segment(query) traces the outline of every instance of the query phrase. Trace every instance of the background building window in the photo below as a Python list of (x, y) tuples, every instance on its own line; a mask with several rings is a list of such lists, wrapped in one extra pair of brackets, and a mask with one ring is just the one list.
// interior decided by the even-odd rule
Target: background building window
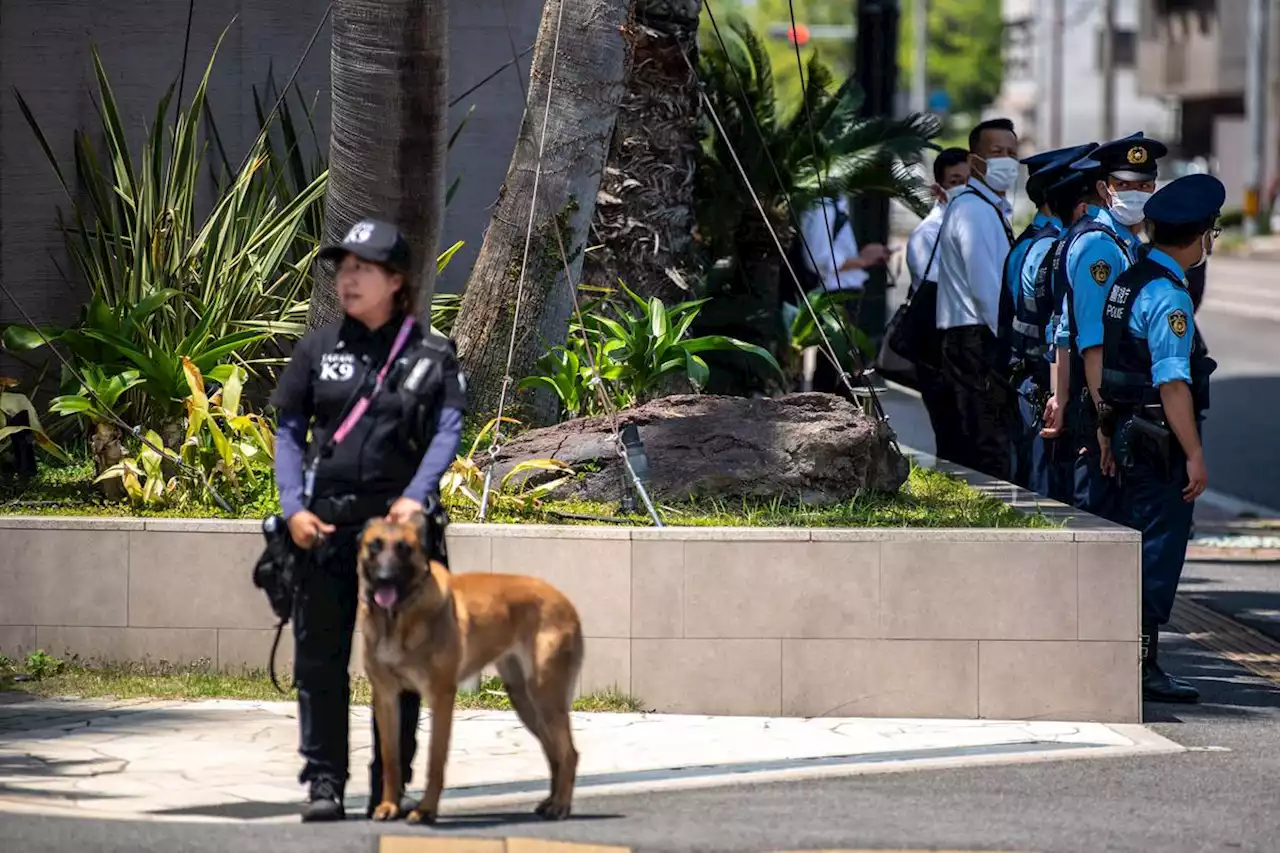
[[(1131, 69), (1137, 66), (1137, 34), (1134, 30), (1117, 28), (1113, 31), (1114, 63), (1117, 70)], [(1097, 54), (1099, 69), (1101, 66), (1102, 50), (1105, 33), (1099, 29), (1097, 36)]]

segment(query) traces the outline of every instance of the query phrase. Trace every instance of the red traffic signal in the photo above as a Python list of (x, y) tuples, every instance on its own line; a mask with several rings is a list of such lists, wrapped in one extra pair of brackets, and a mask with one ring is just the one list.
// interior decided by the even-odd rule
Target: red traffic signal
[(808, 43), (810, 39), (810, 33), (808, 27), (802, 24), (799, 24), (794, 27), (788, 27), (787, 32), (787, 38), (790, 44), (803, 46)]

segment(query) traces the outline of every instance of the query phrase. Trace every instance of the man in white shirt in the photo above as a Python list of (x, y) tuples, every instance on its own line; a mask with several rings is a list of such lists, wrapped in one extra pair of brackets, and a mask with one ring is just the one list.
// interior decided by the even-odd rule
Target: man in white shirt
[[(967, 149), (955, 147), (941, 151), (933, 162), (934, 181), (931, 190), (936, 202), (934, 207), (912, 232), (906, 244), (906, 263), (910, 278), (910, 292), (914, 293), (922, 281), (929, 277), (936, 283), (937, 267), (935, 249), (949, 196), (967, 183), (970, 173)], [(916, 385), (929, 416), (935, 439), (935, 452), (940, 458), (950, 459), (955, 453), (954, 440), (958, 418), (938, 368), (938, 349), (936, 342), (915, 362)]]
[(869, 276), (864, 270), (886, 262), (889, 253), (882, 244), (869, 244), (860, 250), (855, 237), (847, 198), (841, 196), (837, 198), (823, 198), (803, 213), (800, 222), (802, 238), (812, 253), (812, 260), (805, 256), (806, 266), (815, 273), (825, 291), (862, 291)]
[(941, 151), (933, 162), (933, 173), (935, 180), (930, 189), (935, 199), (935, 205), (928, 215), (913, 229), (906, 246), (906, 263), (911, 280), (910, 289), (913, 293), (920, 283), (932, 271), (936, 272), (936, 258), (931, 258), (941, 226), (947, 203), (952, 190), (967, 183), (970, 177), (967, 149), (953, 147)]
[[(886, 263), (888, 252), (883, 244), (869, 244), (859, 249), (852, 224), (848, 199), (840, 196), (821, 199), (802, 214), (800, 220), (799, 245), (805, 247), (800, 258), (803, 267), (801, 280), (809, 293), (820, 288), (827, 292), (861, 293), (869, 276), (866, 269)], [(819, 358), (816, 347), (809, 347), (804, 354), (804, 371), (806, 386), (813, 390), (839, 394), (847, 392), (840, 382), (838, 373), (825, 357)], [(848, 314), (852, 301), (836, 306), (835, 310), (844, 312), (850, 328), (856, 325), (854, 317)], [(783, 296), (799, 306), (799, 300), (784, 287)]]
[(1010, 302), (1003, 281), (1003, 266), (1014, 239), (1009, 217), (1013, 207), (1006, 196), (1014, 189), (1019, 172), (1017, 139), (1011, 120), (993, 119), (978, 124), (969, 135), (970, 181), (949, 201), (947, 215), (939, 234), (936, 260), (938, 289), (936, 324), (941, 333), (941, 374), (958, 416), (953, 462), (1004, 480), (1011, 477), (1010, 418), (1012, 402), (1000, 378), (1008, 364), (997, 338), (1002, 300)]

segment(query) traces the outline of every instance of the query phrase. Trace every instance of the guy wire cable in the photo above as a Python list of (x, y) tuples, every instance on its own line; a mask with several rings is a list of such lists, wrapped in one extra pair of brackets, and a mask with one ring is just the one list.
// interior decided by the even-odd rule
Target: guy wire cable
[[(582, 306), (577, 295), (567, 251), (564, 247), (564, 238), (558, 228), (551, 228), (556, 237), (556, 243), (564, 270), (564, 278), (573, 301), (573, 312), (577, 317), (580, 338), (591, 367), (591, 375), (594, 379), (595, 393), (609, 418), (609, 423), (613, 429), (613, 441), (614, 447), (631, 477), (631, 481), (649, 513), (649, 517), (658, 528), (665, 526), (649, 495), (631, 463), (622, 440), (622, 433), (618, 426), (618, 414), (604, 389), (604, 381), (600, 376), (600, 370), (595, 361), (595, 353), (586, 334), (585, 325), (582, 321)], [(511, 19), (506, 18), (507, 3), (503, 3), (503, 16), (507, 21), (507, 33), (513, 55), (516, 50), (516, 41), (511, 35)], [(525, 77), (517, 64), (516, 77), (526, 101), (530, 100), (525, 86)], [(551, 102), (548, 92), (548, 107)]]
[[(771, 224), (766, 218), (766, 224), (779, 248), (779, 253), (812, 317), (819, 332), (827, 346), (822, 352), (832, 364), (851, 396), (856, 396), (848, 373), (841, 364), (833, 346), (813, 308), (809, 303), (808, 296), (804, 291)], [(799, 239), (815, 269), (818, 264), (800, 226), (800, 222), (777, 166), (768, 148), (764, 146), (765, 155), (778, 182), (780, 191), (787, 204), (790, 215), (796, 226)], [(703, 101), (716, 123), (747, 187), (759, 205), (758, 196), (727, 137), (714, 109), (699, 82), (699, 90)], [(873, 386), (863, 370), (859, 377), (872, 399), (872, 405), (878, 420), (888, 421)], [(841, 312), (835, 312), (838, 324), (853, 346), (853, 355), (860, 368), (862, 364), (861, 353), (852, 338)], [(727, 56), (729, 52), (711, 8), (710, 1), (704, 4), (718, 42)], [(763, 143), (765, 138), (752, 110), (744, 110), (748, 115), (755, 130)], [(745, 101), (746, 89), (731, 62), (729, 68)], [(696, 79), (697, 73), (689, 59), (684, 57)], [(828, 229), (828, 239), (832, 240), (831, 236)], [(762, 218), (764, 213), (761, 207)]]
[[(812, 305), (809, 301), (790, 262), (773, 225), (768, 219), (758, 194), (753, 188), (732, 144), (728, 142), (724, 127), (705, 92), (703, 82), (698, 80), (697, 85), (700, 96), (709, 113), (725, 141), (728, 150), (743, 181), (752, 195), (752, 199), (779, 252), (780, 256), (810, 313), (827, 349), (826, 354), (836, 368), (851, 396), (854, 396), (854, 389), (847, 373), (842, 371), (833, 346)], [(875, 393), (868, 385), (876, 408), (881, 420), (887, 420), (879, 408)], [(696, 75), (696, 71), (686, 55), (685, 62)], [(867, 382), (865, 374), (862, 379)]]
[[(547, 84), (547, 94), (537, 152), (524, 249), (513, 309), (511, 332), (493, 432), (488, 451), (490, 463), (486, 468), (478, 519), (483, 523), (487, 514), (487, 503), (491, 488), (492, 475), (501, 443), (502, 418), (507, 394), (512, 381), (510, 374), (519, 327), (519, 320), (538, 198), (537, 193), (540, 180), (545, 150), (546, 134), (555, 79), (565, 0), (559, 0), (551, 60)], [(528, 98), (526, 94), (526, 111)]]

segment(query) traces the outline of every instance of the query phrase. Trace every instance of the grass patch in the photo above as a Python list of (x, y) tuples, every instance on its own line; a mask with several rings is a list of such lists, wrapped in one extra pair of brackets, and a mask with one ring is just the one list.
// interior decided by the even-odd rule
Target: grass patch
[[(863, 527), (976, 527), (1029, 528), (1052, 527), (1055, 523), (1041, 515), (1018, 511), (996, 499), (979, 494), (962, 481), (942, 472), (913, 465), (907, 481), (897, 495), (867, 494), (833, 506), (818, 507), (786, 499), (751, 499), (737, 500), (703, 499), (658, 505), (664, 523), (670, 526)], [(41, 464), (37, 475), (25, 485), (0, 485), (0, 514), (260, 519), (279, 510), (273, 485), (251, 505), (232, 513), (201, 503), (166, 509), (138, 509), (126, 503), (108, 502), (91, 485), (92, 464), (84, 462), (69, 466)], [(567, 500), (546, 500), (541, 508), (523, 512), (494, 510), (486, 517), (489, 522), (531, 524), (622, 524), (650, 527), (651, 521), (643, 511), (624, 514), (618, 504)], [(448, 505), (453, 521), (475, 521), (479, 516), (473, 504), (458, 499)]]
[[(946, 473), (913, 465), (907, 481), (897, 494), (867, 494), (825, 508), (782, 499), (748, 499), (738, 500), (702, 499), (676, 504), (661, 504), (657, 507), (665, 525), (678, 526), (771, 527), (931, 527), (984, 528), (1048, 528), (1056, 524), (1041, 514), (1024, 513), (970, 488), (968, 484)], [(491, 511), (486, 520), (498, 523), (607, 524), (586, 516), (595, 516), (639, 526), (652, 525), (645, 512), (623, 514), (617, 503), (596, 503), (580, 501), (547, 501), (542, 509), (523, 513)], [(450, 505), (450, 514), (453, 521), (473, 521), (478, 515), (472, 504)]]
[[(163, 662), (151, 664), (82, 664), (76, 658), (66, 662), (38, 650), (29, 655), (24, 665), (0, 655), (0, 692), (20, 692), (43, 697), (132, 699), (141, 698), (192, 700), (220, 698), (267, 701), (297, 701), (287, 673), (280, 674), (281, 685), (289, 690), (284, 696), (274, 689), (265, 671), (257, 670), (238, 675), (215, 672), (206, 659), (183, 667)], [(499, 678), (491, 677), (483, 680), (477, 692), (458, 692), (456, 707), (461, 710), (513, 710)], [(584, 695), (575, 700), (573, 710), (578, 711), (607, 712), (638, 712), (644, 710), (639, 700), (615, 691), (604, 691)], [(364, 677), (352, 677), (352, 705), (368, 706), (371, 701), (370, 684)]]

